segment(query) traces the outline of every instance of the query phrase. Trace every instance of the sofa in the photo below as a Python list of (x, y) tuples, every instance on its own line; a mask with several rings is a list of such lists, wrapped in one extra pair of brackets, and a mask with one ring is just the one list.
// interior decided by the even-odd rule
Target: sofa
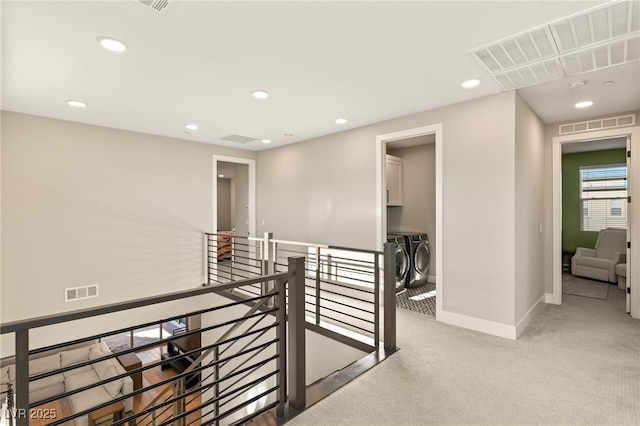
[[(29, 372), (31, 376), (54, 371), (70, 366), (90, 361), (97, 361), (91, 364), (30, 382), (29, 403), (33, 404), (66, 392), (74, 390), (126, 373), (125, 370), (115, 358), (100, 361), (104, 356), (113, 354), (104, 343), (94, 343), (89, 345), (48, 354), (29, 360)], [(129, 394), (133, 391), (133, 380), (128, 376), (66, 397), (74, 414), (123, 396)], [(15, 364), (10, 364), (0, 368), (0, 383), (4, 391), (8, 383), (12, 383), (15, 390)], [(80, 426), (87, 426), (87, 416), (82, 416), (75, 419), (75, 425)], [(124, 400), (125, 411), (131, 411), (133, 407), (133, 397)]]
[(572, 275), (589, 278), (612, 283), (617, 283), (617, 276), (615, 268), (618, 264), (626, 262), (626, 229), (607, 228), (600, 231), (593, 249), (588, 248), (578, 247), (575, 254), (572, 258), (572, 267), (571, 271)]

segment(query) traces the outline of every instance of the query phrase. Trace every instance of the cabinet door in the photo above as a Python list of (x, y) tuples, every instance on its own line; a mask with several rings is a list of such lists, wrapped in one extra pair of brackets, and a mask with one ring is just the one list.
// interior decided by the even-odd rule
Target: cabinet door
[(387, 206), (402, 206), (402, 169), (403, 165), (401, 160), (387, 156), (386, 164), (387, 196)]

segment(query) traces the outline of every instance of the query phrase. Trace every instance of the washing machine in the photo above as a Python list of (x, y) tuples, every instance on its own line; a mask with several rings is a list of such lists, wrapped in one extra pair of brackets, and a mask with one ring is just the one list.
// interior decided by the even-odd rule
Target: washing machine
[(428, 275), (430, 263), (430, 249), (428, 235), (425, 233), (407, 233), (403, 234), (405, 238), (410, 260), (409, 271), (405, 286), (409, 288), (421, 286), (426, 284), (428, 280)]
[(396, 284), (396, 293), (404, 290), (409, 276), (410, 260), (407, 244), (407, 240), (404, 235), (388, 234), (387, 238), (387, 242), (395, 244), (396, 272), (395, 270)]

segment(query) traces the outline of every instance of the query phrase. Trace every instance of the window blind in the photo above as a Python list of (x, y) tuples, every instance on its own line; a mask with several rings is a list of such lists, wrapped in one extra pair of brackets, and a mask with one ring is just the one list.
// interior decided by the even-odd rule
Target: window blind
[(581, 225), (581, 231), (599, 231), (604, 228), (611, 227), (627, 229), (627, 167), (622, 165), (608, 166), (582, 167), (580, 171)]

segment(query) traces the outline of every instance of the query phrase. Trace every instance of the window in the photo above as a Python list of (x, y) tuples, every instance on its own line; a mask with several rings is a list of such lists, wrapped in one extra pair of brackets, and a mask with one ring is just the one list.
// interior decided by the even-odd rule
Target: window
[(627, 229), (627, 167), (622, 165), (612, 165), (609, 166), (581, 167), (580, 172), (581, 223), (581, 231), (598, 231), (604, 228), (613, 227)]

